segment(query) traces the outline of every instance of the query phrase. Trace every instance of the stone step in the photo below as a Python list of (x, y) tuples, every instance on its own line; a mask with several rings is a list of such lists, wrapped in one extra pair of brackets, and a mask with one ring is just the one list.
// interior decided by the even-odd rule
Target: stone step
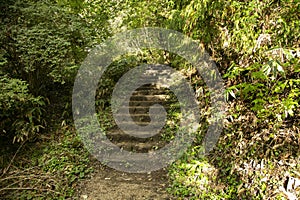
[(163, 120), (165, 118), (169, 119), (167, 118), (169, 117), (170, 119), (170, 115), (154, 115), (152, 119), (150, 117), (148, 114), (137, 114), (133, 115), (121, 114), (117, 114), (118, 120), (119, 121), (122, 123), (123, 122), (125, 123), (127, 121), (132, 121), (136, 124), (141, 126), (145, 126), (149, 124), (150, 122), (155, 121)]
[[(147, 106), (148, 107), (144, 106), (135, 106), (133, 107), (124, 107), (119, 109), (118, 112), (119, 113), (124, 113), (129, 111), (130, 114), (145, 114), (149, 113), (149, 108), (151, 107)], [(158, 111), (158, 107), (153, 106), (152, 109), (155, 111), (156, 108)], [(165, 107), (165, 109), (168, 109), (168, 107)]]
[(159, 104), (163, 106), (170, 106), (171, 104), (175, 105), (174, 104), (179, 106), (179, 103), (176, 101), (167, 101), (159, 99), (155, 101), (130, 101), (129, 103), (129, 107), (146, 107), (153, 106), (155, 104)]
[(135, 90), (164, 90), (168, 88), (163, 88), (158, 86), (157, 84), (153, 83), (151, 84), (146, 84), (142, 86), (141, 86)]
[(115, 115), (119, 117), (124, 116), (124, 118), (131, 117), (149, 117), (149, 113), (137, 113), (127, 114), (123, 113), (119, 113)]
[(166, 78), (171, 78), (165, 73), (156, 73), (158, 74), (153, 74), (149, 75), (151, 74), (143, 75), (139, 76), (139, 79), (136, 79), (136, 81), (143, 80), (147, 80), (147, 83), (155, 84), (156, 82)]
[(142, 89), (138, 89), (136, 90), (132, 93), (133, 97), (135, 95), (172, 95), (170, 91), (162, 89), (158, 90), (160, 89), (146, 89), (148, 90)]
[(138, 75), (144, 77), (160, 76), (167, 76), (165, 75), (169, 76), (173, 74), (171, 73), (167, 70), (163, 69), (158, 69), (154, 70), (148, 69), (149, 70), (145, 70), (144, 73)]
[[(120, 113), (115, 115), (119, 118), (118, 119), (124, 120), (131, 119), (136, 122), (150, 122), (151, 119), (148, 113), (144, 113), (134, 114), (136, 113), (130, 114), (124, 114)], [(157, 115), (154, 117), (158, 117), (161, 118), (165, 116)]]
[[(136, 105), (137, 106), (123, 107), (118, 110), (118, 113), (125, 113), (129, 111), (130, 114), (148, 114), (149, 112), (149, 110), (150, 106)], [(152, 105), (151, 108), (152, 110), (153, 108), (154, 114), (156, 109), (158, 110), (161, 108), (155, 105)], [(172, 108), (176, 108), (180, 109), (180, 105), (179, 104), (177, 105), (178, 104), (174, 104), (173, 103)], [(163, 105), (163, 106), (166, 110), (167, 111), (171, 108), (170, 105)]]
[(131, 95), (130, 101), (150, 101), (157, 102), (169, 100), (171, 98), (170, 95), (163, 94), (157, 95), (143, 95), (137, 94), (132, 96)]
[[(128, 162), (131, 163), (133, 162), (139, 164), (139, 165), (143, 164), (146, 158), (143, 156), (135, 157), (120, 155), (115, 154), (111, 157), (107, 156), (107, 161), (106, 159), (102, 159), (107, 162), (123, 165), (122, 164), (126, 165)], [(149, 158), (150, 160), (150, 157)]]
[(161, 143), (152, 141), (150, 142), (137, 142), (129, 141), (131, 142), (126, 141), (122, 141), (122, 142), (115, 143), (116, 145), (122, 149), (129, 151), (138, 152), (146, 152), (163, 147), (167, 144), (166, 143), (160, 142)]
[[(145, 130), (145, 126), (147, 126), (151, 123), (148, 122), (136, 122), (130, 121), (132, 122), (128, 121), (122, 121), (121, 120), (120, 125), (127, 128), (127, 130), (131, 130), (131, 129), (130, 128), (134, 126), (137, 128), (133, 129), (132, 130), (132, 131), (144, 132), (143, 131)], [(152, 123), (150, 124), (155, 128), (161, 127), (160, 126), (160, 124), (158, 123)], [(143, 134), (142, 132), (141, 134)]]
[[(111, 131), (106, 133), (106, 137), (112, 141), (119, 142), (123, 142), (121, 141), (128, 142), (145, 143), (147, 142), (158, 141), (161, 139), (161, 132), (163, 132), (163, 130), (159, 133), (154, 136), (146, 138), (143, 138), (135, 137), (131, 135), (127, 134), (120, 130), (114, 130), (116, 131)], [(141, 132), (139, 133), (143, 134), (145, 133)], [(136, 133), (135, 131), (134, 133)]]

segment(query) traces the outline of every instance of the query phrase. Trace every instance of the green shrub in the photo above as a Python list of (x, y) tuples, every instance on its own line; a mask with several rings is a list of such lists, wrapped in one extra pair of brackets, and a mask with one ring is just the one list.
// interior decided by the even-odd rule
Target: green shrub
[(44, 110), (45, 102), (42, 97), (35, 97), (28, 92), (28, 84), (24, 81), (17, 79), (8, 78), (7, 76), (0, 76), (0, 85), (1, 89), (0, 98), (0, 123), (1, 135), (11, 138), (13, 142), (17, 141), (18, 142), (22, 141), (27, 138), (33, 137), (37, 133), (38, 133), (43, 126), (42, 114)]
[[(241, 198), (266, 199), (272, 196), (280, 197), (283, 193), (277, 188), (284, 187), (284, 176), (296, 170), (287, 166), (298, 161), (299, 132), (298, 125), (299, 121), (300, 83), (299, 71), (300, 67), (299, 31), (300, 27), (299, 12), (300, 2), (291, 0), (283, 1), (258, 1), (254, 0), (244, 1), (233, 0), (229, 1), (195, 0), (182, 9), (174, 9), (169, 18), (168, 27), (174, 29), (179, 30), (202, 43), (215, 61), (224, 79), (226, 86), (226, 96), (228, 103), (228, 111), (225, 122), (224, 132), (221, 136), (214, 152), (208, 158), (211, 165), (218, 168), (218, 181), (214, 181), (207, 187), (205, 192), (214, 198)], [(198, 160), (187, 152), (188, 161), (183, 159), (173, 165), (170, 172), (173, 184), (172, 191), (183, 197), (206, 199), (198, 188), (199, 184), (187, 184), (179, 181), (189, 179), (197, 182), (198, 178), (192, 179), (195, 174), (190, 172), (191, 166), (198, 167), (192, 163)], [(264, 166), (260, 173), (255, 173), (255, 167)], [(245, 169), (245, 163), (252, 163), (252, 169)], [(282, 166), (278, 164), (279, 160), (284, 160), (285, 164)], [(275, 169), (268, 166), (278, 166)], [(216, 190), (219, 186), (224, 186)]]
[(86, 55), (84, 47), (88, 44), (87, 37), (88, 31), (82, 19), (77, 15), (69, 11), (67, 7), (62, 7), (52, 2), (17, 1), (7, 6), (5, 11), (8, 16), (3, 19), (3, 27), (0, 38), (1, 48), (1, 53), (3, 57), (7, 62), (3, 64), (2, 69), (3, 73), (8, 74), (12, 77), (21, 79), (27, 81), (30, 92), (34, 94), (40, 94), (47, 95), (47, 89), (53, 85), (53, 82), (58, 82), (62, 84), (72, 82), (79, 67), (80, 63)]

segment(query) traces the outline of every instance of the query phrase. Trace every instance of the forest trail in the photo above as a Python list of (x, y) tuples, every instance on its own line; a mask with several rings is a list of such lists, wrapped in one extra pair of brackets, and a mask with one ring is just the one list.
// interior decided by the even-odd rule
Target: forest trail
[[(156, 171), (145, 173), (128, 173), (114, 170), (114, 169), (101, 165), (99, 161), (95, 161), (94, 164), (96, 169), (92, 176), (81, 184), (79, 194), (79, 199), (98, 200), (154, 200), (173, 199), (166, 189), (168, 186), (168, 178), (167, 171), (163, 169)], [(143, 132), (142, 129), (152, 121), (149, 115), (149, 108), (151, 107), (155, 117), (158, 115), (155, 111), (157, 103), (158, 104), (162, 105), (168, 113), (169, 105), (176, 102), (170, 101), (170, 94), (166, 89), (157, 87), (155, 84), (147, 84), (141, 86), (135, 90), (130, 98), (129, 105), (127, 108), (130, 112), (119, 112), (122, 123), (128, 123), (128, 113), (131, 117), (132, 121), (141, 127), (142, 131), (130, 130), (131, 124), (127, 127), (127, 131), (142, 134), (147, 134), (147, 132)], [(116, 128), (111, 130), (106, 133), (107, 138), (121, 149), (137, 153), (147, 153), (163, 147), (166, 145), (167, 141), (162, 139), (163, 129), (156, 135), (151, 137), (141, 138), (126, 134), (116, 126)], [(149, 70), (150, 73), (153, 79), (165, 73), (163, 70)], [(126, 161), (125, 163), (117, 159), (116, 164), (126, 165)]]
[(168, 184), (167, 172), (165, 170), (161, 170), (149, 173), (138, 174), (121, 172), (105, 167), (98, 167), (93, 174), (89, 179), (83, 181), (80, 186), (79, 199), (94, 200), (164, 200), (173, 199), (170, 194), (167, 193), (166, 188)]

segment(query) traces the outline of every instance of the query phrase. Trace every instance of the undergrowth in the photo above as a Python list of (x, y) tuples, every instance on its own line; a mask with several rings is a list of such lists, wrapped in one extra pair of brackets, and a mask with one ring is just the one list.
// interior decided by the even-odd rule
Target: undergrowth
[(72, 126), (64, 125), (65, 126), (58, 127), (55, 133), (46, 137), (45, 135), (43, 141), (28, 142), (18, 151), (14, 160), (6, 160), (12, 162), (1, 175), (0, 182), (0, 196), (5, 199), (60, 199), (73, 198), (76, 193), (76, 187), (81, 179), (94, 170), (89, 164), (89, 153), (84, 149), (80, 140), (76, 134)]

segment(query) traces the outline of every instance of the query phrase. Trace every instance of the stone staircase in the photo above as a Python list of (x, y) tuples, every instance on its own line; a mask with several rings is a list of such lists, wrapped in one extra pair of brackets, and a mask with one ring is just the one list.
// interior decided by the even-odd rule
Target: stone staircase
[[(168, 89), (159, 87), (155, 84), (147, 84), (140, 87), (133, 92), (130, 98), (129, 106), (124, 108), (124, 107), (119, 110), (118, 115), (119, 118), (124, 118), (123, 124), (128, 123), (127, 133), (134, 132), (140, 132), (137, 134), (143, 135), (143, 128), (150, 124), (151, 120), (149, 115), (149, 111), (150, 107), (155, 116), (156, 112), (155, 110), (159, 108), (158, 104), (164, 107), (167, 113), (171, 113), (171, 107), (173, 111), (175, 109), (180, 109), (177, 99), (173, 93)], [(163, 147), (168, 143), (163, 137), (166, 132), (164, 127), (158, 134), (151, 137), (145, 138), (134, 137), (134, 136), (125, 133), (121, 130), (117, 128), (112, 131), (108, 132), (106, 135), (110, 140), (120, 148), (124, 150), (139, 153), (145, 153), (153, 151)], [(128, 119), (128, 110), (130, 116), (136, 125), (140, 126), (141, 130), (131, 130), (130, 127), (131, 122), (128, 122), (124, 119)], [(165, 73), (163, 70), (153, 70), (153, 72), (149, 71), (155, 76)], [(127, 115), (125, 111), (123, 113), (122, 109), (126, 109), (127, 109)], [(167, 120), (169, 120), (170, 116), (169, 118), (167, 114)], [(118, 127), (117, 125), (114, 127)]]

